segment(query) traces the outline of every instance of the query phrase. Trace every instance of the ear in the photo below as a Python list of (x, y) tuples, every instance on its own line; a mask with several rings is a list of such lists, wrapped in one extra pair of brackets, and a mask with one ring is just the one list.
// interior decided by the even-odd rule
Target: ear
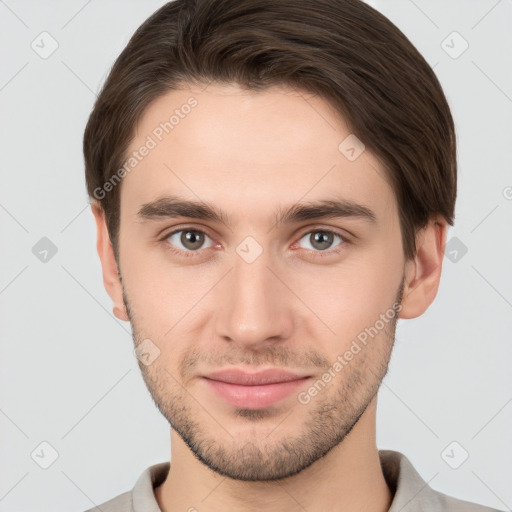
[(429, 221), (428, 225), (417, 234), (416, 241), (417, 252), (414, 258), (406, 262), (405, 269), (405, 275), (404, 292), (402, 302), (402, 307), (398, 314), (398, 318), (416, 318), (425, 312), (436, 297), (440, 281), (443, 260), (446, 240), (447, 228), (446, 221), (436, 218)]
[(102, 265), (103, 281), (105, 289), (111, 298), (114, 304), (113, 311), (115, 316), (120, 320), (129, 321), (123, 298), (123, 292), (121, 283), (118, 272), (118, 268), (108, 230), (103, 209), (99, 203), (93, 202), (91, 207), (95, 220), (97, 232), (97, 251)]

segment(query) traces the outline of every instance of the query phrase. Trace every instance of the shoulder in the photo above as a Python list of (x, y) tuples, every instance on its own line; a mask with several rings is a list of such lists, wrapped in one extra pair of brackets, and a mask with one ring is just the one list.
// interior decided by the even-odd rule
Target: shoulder
[(133, 508), (132, 503), (132, 492), (128, 491), (117, 496), (105, 502), (87, 510), (84, 512), (132, 512)]
[(394, 494), (393, 500), (388, 512), (401, 512), (405, 509), (410, 512), (504, 512), (499, 510), (475, 503), (459, 499), (441, 492), (434, 489), (424, 480), (408, 458), (401, 452), (390, 450), (379, 450), (379, 455), (384, 476), (390, 488)]
[(117, 496), (105, 502), (87, 510), (84, 512), (132, 512), (136, 511), (153, 512), (161, 512), (154, 493), (154, 488), (161, 484), (165, 480), (170, 468), (170, 462), (161, 462), (148, 467), (141, 474), (132, 489)]
[(445, 512), (504, 512), (497, 509), (488, 507), (483, 505), (459, 499), (432, 489), (429, 494), (425, 498), (424, 505), (426, 510), (428, 508)]

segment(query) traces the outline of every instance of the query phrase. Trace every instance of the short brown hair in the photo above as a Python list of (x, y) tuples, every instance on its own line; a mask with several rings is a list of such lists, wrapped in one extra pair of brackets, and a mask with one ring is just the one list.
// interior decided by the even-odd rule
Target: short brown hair
[(397, 200), (405, 258), (413, 258), (416, 252), (415, 235), (435, 215), (440, 215), (453, 226), (457, 183), (456, 140), (454, 125), (449, 106), (438, 79), (426, 61), (405, 35), (387, 18), (361, 0), (174, 0), (161, 7), (139, 27), (115, 62), (102, 88), (86, 126), (83, 143), (88, 196), (98, 199), (104, 212), (111, 241), (117, 258), (121, 183), (99, 198), (97, 193), (123, 165), (138, 119), (152, 101), (183, 84), (235, 83), (249, 90), (261, 90), (274, 85), (285, 85), (318, 95), (330, 103), (344, 118), (349, 128), (382, 163)]

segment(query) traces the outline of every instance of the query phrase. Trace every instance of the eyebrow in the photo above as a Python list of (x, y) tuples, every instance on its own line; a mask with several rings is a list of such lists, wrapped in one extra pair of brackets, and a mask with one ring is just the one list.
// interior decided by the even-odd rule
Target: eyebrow
[[(355, 218), (364, 220), (370, 223), (377, 223), (376, 214), (368, 207), (345, 199), (330, 200), (326, 199), (304, 203), (298, 203), (286, 208), (278, 208), (273, 217), (273, 223), (276, 225), (296, 223), (301, 221), (325, 218)], [(159, 199), (143, 204), (136, 215), (142, 220), (156, 220), (162, 218), (184, 217), (218, 222), (230, 226), (229, 217), (225, 212), (213, 205), (203, 201), (186, 200), (177, 196), (166, 196)]]

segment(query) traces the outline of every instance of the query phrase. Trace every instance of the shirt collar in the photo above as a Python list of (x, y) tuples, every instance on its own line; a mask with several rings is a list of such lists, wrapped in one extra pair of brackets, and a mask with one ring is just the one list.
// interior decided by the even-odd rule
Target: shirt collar
[[(402, 453), (391, 450), (378, 450), (384, 477), (394, 496), (388, 512), (400, 512), (408, 505), (407, 512), (426, 512), (433, 509), (441, 510), (440, 494), (431, 489), (415, 469), (407, 457)], [(154, 488), (161, 484), (165, 480), (170, 468), (170, 462), (163, 462), (149, 467), (141, 474), (134, 487), (132, 492), (133, 512), (161, 512), (154, 494)], [(432, 506), (438, 504), (438, 508)]]

